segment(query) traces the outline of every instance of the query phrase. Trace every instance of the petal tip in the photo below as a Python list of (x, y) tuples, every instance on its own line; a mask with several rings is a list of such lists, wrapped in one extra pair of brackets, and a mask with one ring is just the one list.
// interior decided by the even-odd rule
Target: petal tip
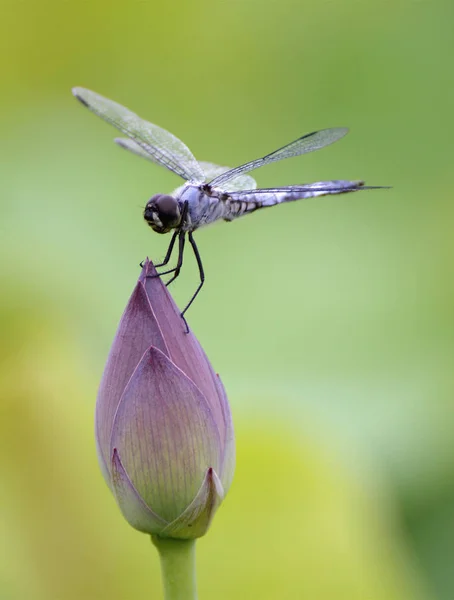
[(154, 265), (151, 260), (147, 257), (146, 257), (144, 261), (141, 262), (142, 270), (138, 280), (142, 282), (143, 283), (149, 277), (153, 275), (157, 275), (157, 273)]
[(161, 536), (183, 539), (191, 539), (204, 536), (207, 531), (211, 523), (213, 517), (224, 497), (224, 490), (221, 482), (214, 468), (210, 466), (206, 472), (204, 479), (197, 495), (193, 501), (181, 515), (161, 532)]

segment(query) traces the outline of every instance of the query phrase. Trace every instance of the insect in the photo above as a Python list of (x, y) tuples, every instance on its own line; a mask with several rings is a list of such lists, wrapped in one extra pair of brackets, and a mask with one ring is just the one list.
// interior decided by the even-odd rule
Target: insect
[(177, 278), (181, 271), (186, 237), (191, 245), (198, 265), (200, 281), (195, 292), (181, 314), (182, 318), (204, 285), (205, 276), (201, 257), (193, 235), (198, 228), (222, 219), (228, 222), (262, 208), (286, 202), (327, 195), (354, 192), (366, 189), (377, 189), (385, 186), (365, 186), (363, 181), (337, 180), (262, 189), (258, 189), (255, 180), (247, 173), (258, 168), (277, 161), (315, 151), (335, 142), (347, 134), (348, 128), (331, 128), (309, 133), (263, 157), (238, 166), (232, 169), (207, 162), (197, 161), (186, 145), (169, 132), (143, 119), (125, 107), (90, 90), (78, 87), (72, 90), (75, 97), (91, 111), (121, 131), (128, 138), (116, 138), (115, 142), (122, 147), (157, 164), (165, 167), (185, 180), (185, 184), (168, 194), (155, 194), (147, 203), (144, 210), (144, 219), (155, 232), (164, 234), (174, 230), (164, 260), (155, 267), (166, 267), (170, 260), (175, 244), (178, 239), (178, 259), (175, 267), (161, 271), (160, 275), (172, 274), (169, 284)]

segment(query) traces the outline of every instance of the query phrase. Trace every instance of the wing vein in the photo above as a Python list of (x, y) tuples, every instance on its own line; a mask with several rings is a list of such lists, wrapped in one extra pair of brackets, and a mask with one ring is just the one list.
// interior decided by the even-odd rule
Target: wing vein
[(202, 170), (195, 158), (185, 144), (173, 135), (160, 127), (142, 119), (136, 114), (125, 107), (94, 92), (81, 88), (73, 88), (73, 95), (91, 111), (113, 126), (131, 139), (147, 153), (155, 163), (165, 167), (186, 180), (203, 180), (204, 175)]
[(320, 149), (335, 142), (345, 136), (348, 132), (348, 128), (333, 128), (313, 132), (304, 135), (290, 143), (262, 157), (236, 167), (218, 176), (210, 182), (211, 185), (217, 187), (221, 186), (231, 179), (242, 174), (274, 162), (289, 158), (294, 157)]

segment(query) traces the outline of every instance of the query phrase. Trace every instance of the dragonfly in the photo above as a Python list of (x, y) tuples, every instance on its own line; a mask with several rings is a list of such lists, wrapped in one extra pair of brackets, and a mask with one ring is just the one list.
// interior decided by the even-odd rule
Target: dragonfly
[[(231, 168), (197, 160), (184, 143), (168, 131), (143, 119), (127, 108), (88, 89), (76, 87), (72, 90), (74, 96), (91, 111), (119, 130), (125, 136), (114, 140), (121, 147), (168, 169), (186, 181), (170, 194), (154, 194), (146, 204), (143, 215), (145, 220), (154, 232), (163, 234), (173, 232), (165, 257), (156, 267), (164, 269), (157, 276), (171, 275), (168, 285), (178, 277), (182, 267), (186, 237), (191, 245), (198, 267), (200, 279), (196, 290), (181, 313), (188, 329), (184, 315), (197, 297), (205, 281), (205, 274), (200, 254), (194, 238), (195, 230), (219, 220), (231, 221), (260, 209), (288, 202), (328, 195), (349, 193), (369, 189), (379, 189), (387, 186), (366, 186), (363, 180), (335, 180), (268, 188), (257, 188), (256, 181), (247, 173), (271, 163), (315, 151), (336, 142), (348, 133), (348, 128), (332, 128), (311, 132), (262, 157)], [(175, 267), (167, 269), (169, 263), (178, 239), (178, 255)]]

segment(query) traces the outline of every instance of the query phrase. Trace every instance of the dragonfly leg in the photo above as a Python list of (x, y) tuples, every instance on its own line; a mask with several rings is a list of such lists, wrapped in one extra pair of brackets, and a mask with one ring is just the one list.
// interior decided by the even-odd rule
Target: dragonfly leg
[[(157, 268), (164, 266), (169, 262), (171, 255), (172, 254), (175, 242), (178, 235), (178, 231), (175, 231), (173, 234), (164, 259), (161, 263), (153, 265), (156, 269)], [(140, 267), (143, 268), (145, 260), (140, 262)], [(160, 275), (161, 274), (158, 274), (154, 275), (149, 277), (155, 277)]]
[[(160, 268), (158, 267), (165, 266), (169, 262), (173, 249), (176, 239), (180, 232), (176, 231), (173, 235), (170, 244), (163, 262), (156, 265), (155, 264), (155, 268)], [(158, 277), (175, 272), (181, 268), (182, 259), (181, 260), (181, 264), (179, 261), (176, 267), (167, 270), (153, 275), (147, 276), (151, 278)], [(181, 245), (181, 237), (180, 239), (179, 245)], [(180, 247), (179, 254), (180, 256), (181, 249)], [(184, 240), (183, 243), (184, 246)], [(178, 276), (178, 274), (175, 275)]]
[(176, 239), (178, 235), (178, 230), (176, 230), (173, 234), (169, 245), (166, 253), (165, 257), (161, 263), (154, 265), (156, 269), (157, 268), (167, 265), (171, 257), (175, 243)]
[(180, 231), (178, 235), (179, 239), (179, 243), (178, 258), (176, 267), (172, 269), (163, 272), (158, 275), (161, 276), (167, 274), (174, 273), (170, 280), (166, 284), (167, 287), (171, 283), (179, 276), (181, 268), (183, 263), (183, 259), (185, 240), (185, 231)]
[(200, 254), (192, 234), (192, 232), (189, 232), (188, 237), (194, 253), (198, 265), (200, 278), (200, 282), (195, 292), (188, 303), (183, 310), (181, 315), (184, 320), (184, 315), (189, 308), (192, 304), (200, 291), (203, 285), (205, 280), (205, 276)]

